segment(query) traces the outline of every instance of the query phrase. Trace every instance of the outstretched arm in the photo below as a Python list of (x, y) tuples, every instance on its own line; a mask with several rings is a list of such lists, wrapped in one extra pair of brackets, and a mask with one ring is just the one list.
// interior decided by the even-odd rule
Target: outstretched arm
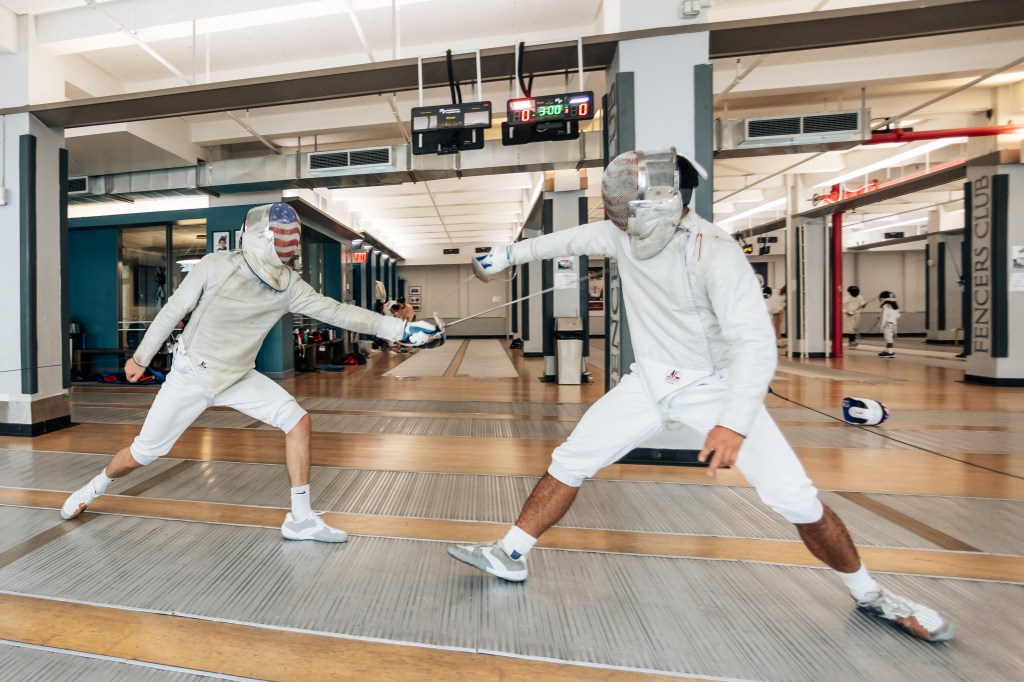
[(401, 340), (405, 334), (406, 322), (396, 317), (386, 316), (352, 305), (343, 303), (317, 293), (308, 283), (298, 280), (291, 288), (290, 312), (302, 314), (338, 327), (344, 328), (358, 333), (367, 334), (394, 341)]
[(489, 254), (474, 259), (473, 264), (475, 274), (483, 281), (488, 281), (491, 277), (513, 265), (554, 258), (561, 256), (594, 255), (615, 256), (615, 236), (619, 231), (609, 220), (596, 223), (582, 225), (555, 233), (527, 239), (511, 245), (494, 246)]

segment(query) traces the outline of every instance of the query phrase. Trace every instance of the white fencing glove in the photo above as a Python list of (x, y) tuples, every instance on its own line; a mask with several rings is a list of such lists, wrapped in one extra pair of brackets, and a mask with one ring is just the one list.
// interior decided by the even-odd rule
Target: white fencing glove
[(429, 349), (437, 347), (443, 344), (445, 340), (445, 332), (429, 322), (423, 321), (416, 321), (414, 322), (407, 322), (405, 328), (403, 336), (399, 342), (404, 345)]
[(511, 260), (511, 245), (492, 246), (490, 252), (484, 255), (475, 257), (472, 263), (473, 271), (477, 278), (484, 282), (490, 282), (494, 275), (508, 268), (513, 264)]

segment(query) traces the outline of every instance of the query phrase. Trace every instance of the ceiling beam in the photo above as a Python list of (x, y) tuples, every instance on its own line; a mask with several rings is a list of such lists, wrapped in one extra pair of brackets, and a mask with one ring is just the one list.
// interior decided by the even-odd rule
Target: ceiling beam
[[(705, 31), (710, 32), (710, 55), (712, 59), (860, 44), (1024, 25), (1024, 2), (1017, 0), (919, 0), (866, 7), (709, 24), (677, 26), (583, 38), (583, 59), (586, 70), (604, 70), (612, 62), (619, 41)], [(0, 115), (29, 112), (49, 127), (66, 128), (277, 106), (417, 90), (417, 59), (400, 59), (345, 67), (224, 82), (0, 110)], [(528, 47), (524, 60), (525, 68), (535, 75), (560, 73), (578, 66), (575, 41)], [(481, 69), (484, 81), (505, 80), (514, 75), (514, 45), (481, 50)], [(423, 77), (425, 88), (448, 87), (445, 59), (424, 60)], [(452, 59), (456, 79), (467, 81), (476, 77), (474, 56), (460, 55)]]

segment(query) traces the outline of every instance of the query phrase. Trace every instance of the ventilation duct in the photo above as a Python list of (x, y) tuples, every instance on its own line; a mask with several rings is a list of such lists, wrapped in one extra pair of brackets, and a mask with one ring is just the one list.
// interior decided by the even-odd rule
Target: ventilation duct
[(826, 151), (845, 149), (858, 145), (870, 138), (869, 121), (869, 109), (799, 115), (764, 117), (735, 120), (716, 119), (716, 155), (723, 158), (801, 152)]
[(158, 197), (231, 194), (282, 190), (379, 186), (456, 177), (576, 169), (603, 165), (602, 131), (581, 134), (578, 140), (532, 145), (525, 147), (504, 147), (499, 140), (488, 140), (484, 149), (465, 154), (412, 156), (407, 145), (308, 153), (288, 156), (272, 155), (224, 160), (188, 167), (88, 177), (86, 192), (69, 197), (70, 203), (92, 203), (110, 201), (131, 201)]

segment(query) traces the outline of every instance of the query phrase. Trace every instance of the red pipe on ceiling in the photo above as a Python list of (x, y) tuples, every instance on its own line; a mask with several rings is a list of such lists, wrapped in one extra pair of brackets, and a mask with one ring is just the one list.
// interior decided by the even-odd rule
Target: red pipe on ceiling
[(1011, 123), (1003, 126), (989, 126), (968, 128), (916, 131), (897, 128), (890, 132), (879, 132), (873, 133), (871, 138), (863, 143), (865, 145), (938, 139), (957, 137), (979, 137), (1006, 134), (1024, 134), (1024, 124), (1015, 124)]

